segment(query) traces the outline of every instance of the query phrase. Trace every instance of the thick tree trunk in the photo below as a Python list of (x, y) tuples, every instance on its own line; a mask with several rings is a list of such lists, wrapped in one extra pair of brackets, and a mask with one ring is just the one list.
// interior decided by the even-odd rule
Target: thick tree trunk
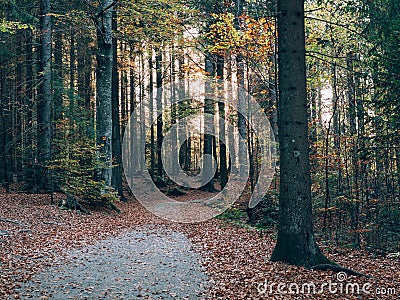
[[(113, 43), (113, 56), (112, 79), (112, 155), (114, 163), (112, 170), (112, 184), (113, 188), (117, 191), (119, 196), (123, 199), (124, 197), (122, 187), (122, 147), (121, 143), (120, 120), (120, 114), (119, 91), (119, 76), (118, 72), (117, 51), (117, 40), (114, 36), (112, 43)], [(112, 22), (112, 29), (117, 31), (117, 15), (116, 11), (113, 11)]]
[(278, 42), (279, 52), (279, 100), (278, 113), (280, 152), (280, 204), (278, 234), (277, 242), (271, 258), (272, 261), (282, 261), (294, 265), (311, 266), (329, 262), (322, 254), (314, 239), (312, 220), (311, 187), (308, 133), (308, 122), (306, 87), (304, 16), (304, 0), (279, 0), (278, 5), (278, 26), (279, 38)]
[[(102, 12), (97, 22), (97, 44), (98, 42), (96, 74), (97, 78), (96, 85), (96, 124), (97, 136), (98, 156), (102, 164), (98, 171), (98, 180), (104, 181), (106, 186), (111, 186), (112, 170), (111, 166), (112, 158), (112, 64), (113, 58), (112, 35), (112, 7), (107, 10)], [(112, 2), (111, 0), (102, 0), (102, 8), (106, 8), (110, 6)]]
[(46, 169), (50, 160), (51, 148), (51, 139), (52, 91), (52, 81), (51, 64), (52, 52), (51, 41), (52, 31), (50, 11), (50, 0), (41, 0), (41, 15), (40, 19), (41, 29), (40, 58), (40, 82), (39, 95), (37, 107), (37, 114), (38, 138), (37, 142), (38, 156), (38, 166), (36, 176), (39, 185), (47, 189), (48, 187)]

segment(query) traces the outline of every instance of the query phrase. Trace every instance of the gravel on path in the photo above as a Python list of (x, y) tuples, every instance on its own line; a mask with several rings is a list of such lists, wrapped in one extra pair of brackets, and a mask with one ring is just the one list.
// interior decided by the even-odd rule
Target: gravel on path
[(200, 257), (193, 249), (188, 239), (181, 233), (161, 228), (152, 228), (151, 227), (125, 233), (119, 236), (100, 241), (93, 245), (77, 250), (70, 251), (61, 261), (58, 265), (50, 267), (37, 274), (28, 282), (24, 283), (18, 291), (23, 299), (53, 299), (57, 300), (78, 299), (187, 299), (201, 299), (205, 294), (208, 279), (199, 261)]

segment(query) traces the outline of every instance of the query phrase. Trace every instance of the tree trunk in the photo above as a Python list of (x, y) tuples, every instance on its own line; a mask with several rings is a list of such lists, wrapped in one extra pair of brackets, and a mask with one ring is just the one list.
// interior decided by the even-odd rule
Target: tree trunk
[[(117, 51), (117, 39), (113, 36), (113, 56), (112, 79), (112, 155), (114, 163), (112, 170), (112, 184), (113, 188), (117, 191), (119, 196), (123, 199), (122, 180), (122, 147), (121, 143), (120, 122), (120, 115), (119, 92), (119, 76), (118, 72)], [(117, 30), (117, 14), (114, 9), (112, 17), (112, 26), (113, 30)]]
[[(130, 122), (137, 122), (136, 115), (136, 90), (135, 92), (137, 78), (136, 75), (136, 66), (134, 48), (133, 44), (130, 44), (130, 52), (129, 56), (130, 60), (129, 77), (130, 92), (129, 99), (129, 104), (130, 108), (129, 113), (130, 117), (134, 120)], [(129, 166), (128, 170), (124, 170), (131, 176), (137, 169), (136, 158), (134, 157), (135, 153), (135, 148), (134, 140), (137, 135), (135, 134), (136, 128), (135, 125), (131, 133), (127, 131), (128, 136), (127, 136), (130, 146), (128, 150), (130, 159), (129, 162)]]
[(271, 258), (272, 261), (280, 261), (295, 265), (309, 266), (330, 262), (322, 254), (314, 239), (312, 219), (311, 188), (308, 134), (308, 121), (306, 87), (305, 50), (304, 15), (304, 0), (278, 0), (278, 27), (279, 37), (278, 41), (279, 67), (279, 96), (278, 115), (280, 150), (280, 198), (279, 221), (277, 242)]
[[(244, 65), (243, 56), (239, 53), (236, 57), (236, 70), (238, 93), (238, 101), (239, 111), (245, 111), (246, 101), (244, 94), (245, 80)], [(244, 164), (246, 161), (246, 143), (239, 143), (238, 148), (238, 157), (239, 167), (242, 174), (244, 170)], [(241, 137), (245, 140), (247, 139), (247, 133), (245, 116), (238, 112), (238, 130)], [(235, 26), (240, 31), (241, 23), (240, 18), (243, 13), (243, 8), (245, 0), (238, 0), (237, 7), (236, 23)]]
[(149, 105), (150, 119), (149, 123), (151, 124), (150, 131), (150, 176), (154, 181), (155, 169), (155, 129), (153, 125), (154, 111), (154, 84), (153, 67), (154, 69), (153, 62), (153, 52), (151, 48), (149, 51), (148, 65), (149, 63)]
[(157, 156), (157, 170), (158, 176), (163, 177), (163, 170), (161, 152), (163, 137), (163, 127), (162, 104), (162, 51), (159, 47), (156, 51), (156, 88), (157, 88), (156, 92), (157, 118)]
[[(54, 120), (60, 120), (62, 115), (63, 99), (64, 88), (63, 87), (63, 42), (61, 30), (60, 28), (55, 28), (54, 33), (54, 44), (55, 48), (54, 51), (53, 80), (54, 94), (53, 98), (54, 104)], [(74, 48), (72, 40), (73, 40), (73, 35), (71, 32), (70, 60), (70, 75), (73, 73), (75, 60), (73, 54)], [(73, 96), (73, 93), (71, 90), (69, 94), (70, 100)], [(73, 78), (69, 77), (71, 78), (70, 82), (70, 86)], [(57, 126), (53, 126), (54, 129)], [(71, 108), (71, 102), (70, 105)]]
[(51, 64), (52, 52), (51, 41), (52, 31), (50, 9), (50, 0), (41, 0), (41, 15), (40, 19), (41, 29), (40, 58), (40, 82), (39, 95), (37, 107), (37, 124), (38, 128), (37, 132), (38, 138), (37, 144), (38, 154), (38, 166), (36, 175), (37, 181), (41, 187), (48, 189), (46, 169), (50, 160), (51, 148), (51, 137), (52, 93), (52, 83)]
[(91, 80), (92, 70), (92, 57), (90, 51), (88, 51), (89, 47), (90, 38), (81, 30), (76, 33), (81, 35), (76, 42), (77, 54), (77, 89), (79, 98), (78, 99), (85, 108), (90, 109), (92, 90)]
[[(75, 69), (76, 59), (76, 55), (75, 53), (76, 45), (74, 34), (75, 36), (75, 31), (73, 25), (71, 25), (70, 32), (71, 36), (70, 37), (70, 67), (69, 74), (70, 78), (69, 91), (69, 117), (72, 122), (75, 120), (75, 75), (76, 67)], [(61, 64), (62, 62), (62, 53), (61, 51), (57, 49), (60, 52), (61, 56)], [(62, 104), (62, 96), (61, 98), (61, 106)], [(62, 48), (62, 43), (61, 46)]]
[(113, 58), (112, 35), (112, 8), (108, 7), (112, 4), (112, 0), (102, 0), (101, 4), (103, 8), (108, 8), (106, 11), (102, 11), (99, 18), (96, 23), (97, 27), (97, 44), (98, 42), (96, 74), (97, 78), (96, 85), (96, 121), (98, 154), (101, 164), (98, 171), (98, 180), (104, 181), (106, 186), (111, 186), (112, 170), (111, 166), (112, 158), (112, 64)]
[[(220, 150), (220, 181), (221, 189), (223, 189), (228, 181), (227, 177), (228, 173), (227, 168), (227, 153), (226, 144), (220, 140), (219, 142)], [(225, 104), (222, 102), (218, 102), (219, 116), (220, 120), (219, 125), (220, 135), (225, 137)], [(217, 56), (217, 75), (219, 80), (223, 81), (224, 77), (224, 58), (221, 56)]]
[[(238, 55), (236, 58), (237, 72), (238, 97), (239, 111), (245, 111), (246, 101), (243, 91), (244, 91), (244, 64), (242, 56)], [(241, 137), (245, 140), (247, 139), (247, 132), (245, 116), (238, 112), (238, 130)], [(239, 167), (242, 174), (244, 166), (243, 164), (246, 162), (246, 147), (247, 147), (245, 143), (239, 143), (238, 151), (239, 155), (238, 160), (239, 158)]]
[[(6, 94), (7, 84), (6, 79), (5, 68), (0, 68), (0, 183), (8, 186), (8, 177), (6, 148), (6, 132), (7, 128), (6, 119), (7, 117), (5, 113), (7, 111), (6, 108), (7, 103), (6, 102), (7, 97)], [(2, 63), (3, 59), (0, 56), (0, 62)]]
[[(203, 169), (203, 175), (206, 179), (210, 173), (213, 169), (212, 167), (213, 161), (212, 145), (213, 139), (212, 135), (208, 134), (204, 134), (204, 149), (203, 156), (204, 154)], [(212, 58), (211, 54), (206, 53), (205, 62), (205, 71), (211, 78), (215, 78), (215, 67)], [(207, 114), (214, 114), (213, 100), (211, 99), (205, 98), (204, 113)], [(216, 192), (214, 185), (214, 178), (207, 182), (203, 182), (202, 190), (210, 192)], [(209, 82), (206, 82), (205, 87), (205, 93), (209, 95), (212, 91), (212, 88)], [(211, 126), (213, 124), (207, 124)]]
[(26, 72), (26, 78), (27, 86), (26, 93), (25, 104), (27, 108), (26, 123), (26, 137), (25, 164), (28, 166), (25, 171), (25, 182), (33, 182), (34, 179), (33, 168), (32, 169), (34, 159), (33, 154), (34, 145), (33, 144), (33, 121), (34, 101), (33, 84), (34, 80), (33, 71), (33, 66), (34, 62), (33, 55), (33, 34), (31, 29), (26, 30)]
[(359, 190), (359, 185), (358, 142), (357, 127), (356, 98), (356, 82), (354, 74), (354, 68), (353, 66), (355, 57), (353, 53), (347, 53), (347, 75), (348, 99), (349, 111), (348, 115), (349, 117), (350, 131), (352, 144), (352, 148), (351, 155), (352, 153), (353, 176), (353, 189), (351, 193), (353, 195), (355, 195), (351, 197), (356, 201), (353, 201), (352, 218), (352, 222), (351, 226), (354, 233), (354, 242), (355, 246), (359, 247), (359, 239), (360, 237), (358, 232), (359, 222), (359, 203), (360, 199)]

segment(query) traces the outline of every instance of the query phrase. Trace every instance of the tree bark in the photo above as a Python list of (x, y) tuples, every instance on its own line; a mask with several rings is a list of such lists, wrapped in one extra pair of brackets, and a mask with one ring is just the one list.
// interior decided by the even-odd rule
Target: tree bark
[[(76, 52), (75, 54), (76, 47), (76, 43), (74, 35), (75, 34), (75, 30), (73, 26), (74, 25), (71, 25), (70, 30), (70, 35), (71, 33), (70, 40), (70, 66), (69, 75), (70, 79), (69, 86), (69, 117), (71, 121), (75, 120), (75, 78), (76, 66), (75, 68), (76, 62)], [(61, 55), (61, 64), (62, 62), (62, 53), (63, 52), (59, 51)], [(61, 104), (62, 102), (62, 97), (61, 99)]]
[(149, 105), (150, 119), (149, 123), (151, 124), (150, 133), (150, 175), (153, 179), (154, 181), (155, 169), (155, 129), (153, 125), (154, 111), (154, 84), (153, 67), (154, 69), (153, 62), (153, 51), (151, 48), (149, 51), (148, 65), (149, 63)]
[[(5, 113), (7, 111), (6, 108), (7, 103), (6, 100), (7, 96), (6, 95), (7, 84), (6, 79), (5, 68), (0, 68), (0, 183), (8, 186), (8, 177), (6, 147), (6, 132), (7, 128), (6, 119), (7, 117)], [(0, 63), (4, 60), (0, 57)]]
[(360, 199), (359, 190), (359, 180), (358, 137), (356, 103), (356, 81), (354, 73), (354, 60), (355, 58), (353, 53), (349, 52), (347, 55), (347, 84), (348, 92), (347, 90), (349, 111), (348, 113), (352, 146), (351, 152), (352, 154), (353, 176), (353, 185), (354, 194), (351, 190), (352, 199), (356, 199), (353, 201), (352, 218), (352, 222), (351, 226), (354, 233), (354, 244), (359, 248), (360, 237), (358, 232), (359, 222), (359, 203)]
[(33, 154), (34, 145), (33, 136), (33, 119), (34, 101), (33, 84), (34, 80), (33, 71), (33, 66), (34, 62), (33, 55), (33, 34), (31, 29), (26, 30), (26, 78), (27, 86), (26, 93), (25, 104), (27, 108), (26, 123), (26, 140), (25, 163), (28, 166), (25, 171), (25, 182), (33, 182), (34, 178), (33, 167), (32, 169), (34, 159)]
[[(99, 180), (104, 181), (106, 186), (111, 186), (112, 170), (111, 166), (112, 160), (112, 64), (113, 58), (112, 35), (112, 8), (102, 12), (96, 22), (97, 28), (97, 40), (98, 46), (96, 58), (97, 58), (96, 74), (97, 78), (96, 85), (96, 121), (98, 154), (101, 164), (97, 174)], [(102, 0), (101, 5), (103, 9), (108, 7), (112, 4), (112, 0)]]
[(278, 41), (279, 69), (279, 96), (278, 115), (280, 150), (280, 184), (279, 221), (277, 242), (271, 258), (272, 261), (280, 261), (295, 265), (311, 266), (330, 262), (322, 254), (314, 239), (312, 219), (311, 188), (308, 134), (308, 121), (306, 87), (305, 44), (304, 19), (304, 0), (278, 0), (278, 27), (279, 37)]
[[(114, 163), (112, 170), (112, 184), (113, 188), (117, 191), (119, 196), (124, 199), (122, 187), (122, 146), (121, 142), (120, 121), (120, 112), (119, 89), (119, 78), (117, 56), (117, 40), (114, 36), (112, 41), (113, 45), (113, 55), (112, 78), (112, 155)], [(112, 16), (112, 29), (117, 31), (117, 13), (114, 9)]]
[(156, 51), (156, 89), (157, 87), (156, 93), (157, 119), (157, 127), (156, 131), (157, 135), (157, 170), (158, 176), (163, 177), (163, 170), (161, 152), (163, 137), (163, 127), (162, 104), (162, 51), (159, 47)]
[[(54, 94), (53, 98), (54, 104), (54, 120), (60, 120), (62, 115), (63, 99), (63, 95), (64, 91), (63, 86), (63, 39), (62, 34), (60, 28), (55, 28), (54, 32), (54, 47), (55, 45), (54, 54), (54, 60), (53, 71), (54, 69), (53, 80)], [(75, 59), (72, 53), (74, 51), (74, 47), (72, 42), (73, 38), (71, 33), (70, 58), (70, 77), (73, 72), (74, 68)], [(71, 90), (68, 97), (72, 98), (74, 96)], [(71, 78), (70, 83), (71, 84), (73, 78), (69, 77)], [(71, 108), (71, 102), (70, 105)], [(55, 126), (52, 127), (55, 128)]]
[[(208, 134), (204, 134), (204, 149), (203, 156), (204, 154), (203, 169), (203, 176), (207, 176), (212, 169), (213, 160), (212, 145), (213, 139), (212, 135)], [(215, 78), (215, 67), (210, 53), (205, 53), (205, 71), (211, 78)], [(214, 114), (213, 100), (207, 98), (205, 99), (204, 112), (206, 114)], [(202, 190), (209, 192), (216, 192), (214, 185), (214, 178), (207, 182), (203, 182)], [(205, 93), (209, 95), (212, 91), (212, 88), (209, 82), (206, 82), (205, 87)]]
[[(224, 188), (228, 180), (227, 175), (228, 177), (227, 162), (227, 153), (226, 144), (220, 140), (219, 142), (220, 150), (220, 181), (221, 189)], [(219, 125), (220, 135), (225, 137), (226, 130), (225, 127), (225, 103), (221, 102), (218, 102), (219, 115), (220, 119)], [(218, 55), (217, 60), (217, 76), (221, 82), (224, 78), (224, 57)]]
[(51, 148), (51, 126), (52, 104), (52, 79), (51, 66), (52, 50), (51, 43), (52, 31), (50, 11), (50, 0), (41, 0), (40, 15), (41, 32), (40, 53), (40, 80), (39, 95), (37, 107), (37, 134), (38, 138), (37, 142), (38, 156), (38, 166), (36, 175), (37, 181), (41, 187), (48, 189), (46, 169), (50, 160)]

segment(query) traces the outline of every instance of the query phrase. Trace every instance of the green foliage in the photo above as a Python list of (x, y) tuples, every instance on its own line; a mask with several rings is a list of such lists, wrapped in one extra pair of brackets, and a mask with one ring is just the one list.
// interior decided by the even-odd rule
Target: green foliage
[(231, 221), (239, 221), (247, 218), (247, 217), (246, 213), (242, 210), (238, 208), (234, 207), (232, 207), (225, 211), (221, 214), (216, 217), (220, 219), (225, 219)]
[(103, 181), (94, 180), (97, 170), (103, 168), (102, 163), (97, 154), (97, 148), (93, 139), (83, 131), (81, 127), (85, 127), (85, 124), (77, 124), (69, 119), (63, 119), (58, 122), (54, 142), (56, 151), (51, 167), (53, 171), (53, 175), (57, 183), (66, 194), (74, 195), (93, 204), (98, 204), (102, 205), (114, 202), (118, 200), (117, 193), (110, 187), (106, 186)]
[[(21, 29), (28, 28), (24, 26), (26, 26), (31, 26), (37, 24), (39, 20), (35, 15), (36, 13), (31, 1), (21, 0), (17, 1), (13, 0), (0, 0), (0, 11), (6, 11), (7, 18), (2, 20), (2, 23), (8, 23), (7, 27), (12, 30)], [(20, 28), (16, 28), (15, 26), (23, 26)], [(1, 29), (0, 32), (4, 32)]]
[(144, 41), (158, 48), (161, 44), (173, 40), (182, 34), (185, 29), (185, 19), (190, 19), (190, 16), (193, 11), (187, 7), (183, 1), (177, 0), (157, 0), (145, 1), (142, 0), (138, 1), (121, 1), (119, 7), (118, 19), (119, 29), (117, 33), (121, 38), (126, 39), (140, 47)]
[(4, 19), (0, 19), (0, 32), (7, 33), (15, 33), (15, 31), (22, 29), (27, 29), (32, 27), (27, 24), (24, 24), (19, 22), (11, 21), (7, 21), (7, 20), (3, 18)]

